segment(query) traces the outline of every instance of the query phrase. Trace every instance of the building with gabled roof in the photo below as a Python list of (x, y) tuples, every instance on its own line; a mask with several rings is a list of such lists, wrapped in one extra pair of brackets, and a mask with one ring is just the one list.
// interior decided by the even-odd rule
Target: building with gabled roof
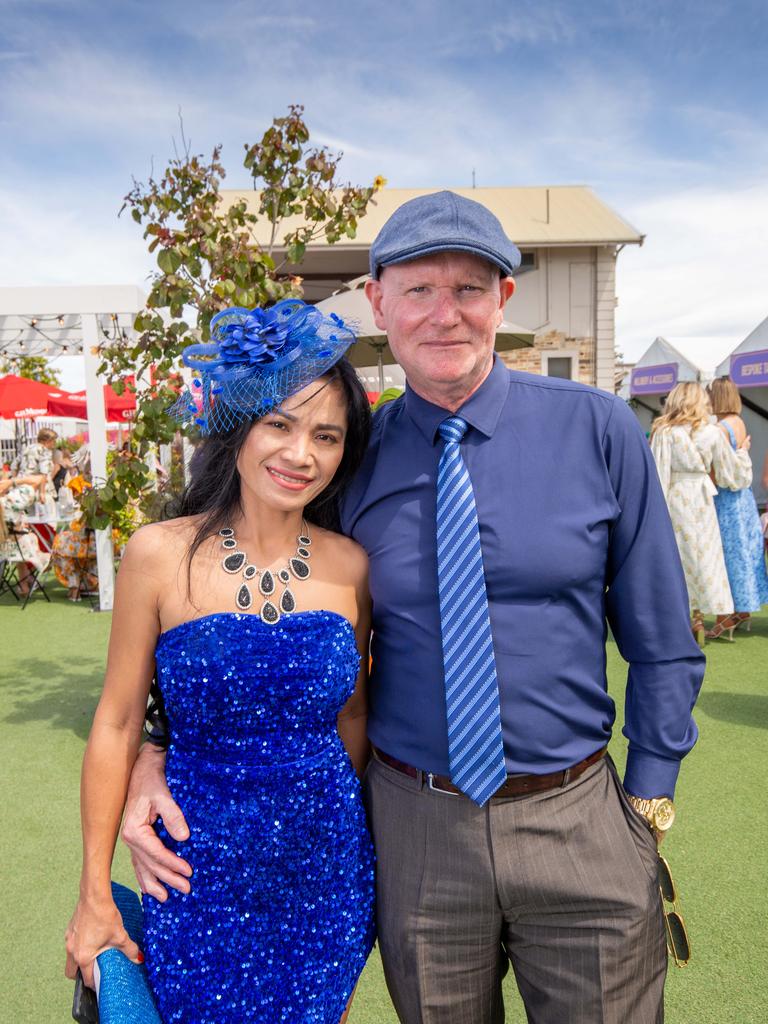
[[(586, 186), (537, 186), (529, 187), (454, 189), (458, 194), (485, 204), (500, 220), (507, 234), (520, 247), (524, 260), (516, 275), (518, 289), (506, 308), (504, 318), (530, 329), (534, 335), (534, 346), (503, 353), (504, 362), (518, 369), (575, 379), (613, 392), (615, 385), (615, 265), (618, 254), (626, 244), (642, 244), (644, 237)], [(356, 237), (330, 245), (321, 237), (310, 243), (300, 266), (286, 265), (286, 269), (301, 276), (307, 301), (319, 301), (368, 271), (368, 251), (381, 226), (402, 203), (438, 189), (384, 189), (375, 195), (365, 216), (359, 222)], [(225, 204), (244, 197), (253, 213), (258, 213), (259, 194), (253, 191), (223, 190)], [(270, 225), (264, 218), (256, 226), (256, 239), (264, 246), (269, 245)], [(304, 223), (298, 216), (283, 220), (279, 230), (281, 239)], [(278, 243), (273, 250), (278, 261), (286, 252)]]

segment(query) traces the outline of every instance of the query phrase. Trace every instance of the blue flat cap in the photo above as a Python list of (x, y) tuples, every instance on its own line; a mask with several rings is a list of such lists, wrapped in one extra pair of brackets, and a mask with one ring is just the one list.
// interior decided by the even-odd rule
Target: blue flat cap
[(456, 251), (474, 254), (496, 265), (505, 276), (509, 276), (520, 265), (521, 257), (519, 250), (506, 236), (499, 220), (482, 204), (447, 190), (415, 198), (400, 206), (385, 223), (370, 248), (370, 272), (373, 279), (378, 279), (381, 270), (388, 265), (405, 262), (440, 252)]

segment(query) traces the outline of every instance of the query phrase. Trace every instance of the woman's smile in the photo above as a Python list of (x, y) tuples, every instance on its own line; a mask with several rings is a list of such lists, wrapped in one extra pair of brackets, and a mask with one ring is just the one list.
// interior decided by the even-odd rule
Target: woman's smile
[(281, 468), (281, 469), (268, 465), (266, 468), (272, 479), (280, 486), (293, 491), (299, 491), (303, 490), (313, 482), (311, 477)]

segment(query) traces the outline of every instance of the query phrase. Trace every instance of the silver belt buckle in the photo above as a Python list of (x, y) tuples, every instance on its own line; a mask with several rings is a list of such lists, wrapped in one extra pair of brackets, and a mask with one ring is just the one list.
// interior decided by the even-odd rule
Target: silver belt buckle
[(462, 795), (445, 789), (435, 784), (433, 772), (427, 773), (428, 788), (434, 792), (455, 797)]

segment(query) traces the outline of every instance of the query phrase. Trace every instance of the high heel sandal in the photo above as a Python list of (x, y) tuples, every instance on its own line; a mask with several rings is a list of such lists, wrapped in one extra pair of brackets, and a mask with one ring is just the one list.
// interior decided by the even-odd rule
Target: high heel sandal
[(734, 628), (736, 630), (743, 626), (747, 632), (751, 631), (752, 620), (751, 613), (743, 612), (737, 612), (734, 617), (738, 620)]
[(706, 639), (718, 639), (727, 633), (727, 638), (729, 642), (734, 642), (733, 637), (733, 633), (738, 625), (737, 615), (733, 614), (716, 623), (713, 628), (705, 633)]
[(699, 647), (703, 648), (705, 644), (705, 638), (706, 636), (704, 620), (700, 615), (692, 619), (691, 627), (695, 639)]

